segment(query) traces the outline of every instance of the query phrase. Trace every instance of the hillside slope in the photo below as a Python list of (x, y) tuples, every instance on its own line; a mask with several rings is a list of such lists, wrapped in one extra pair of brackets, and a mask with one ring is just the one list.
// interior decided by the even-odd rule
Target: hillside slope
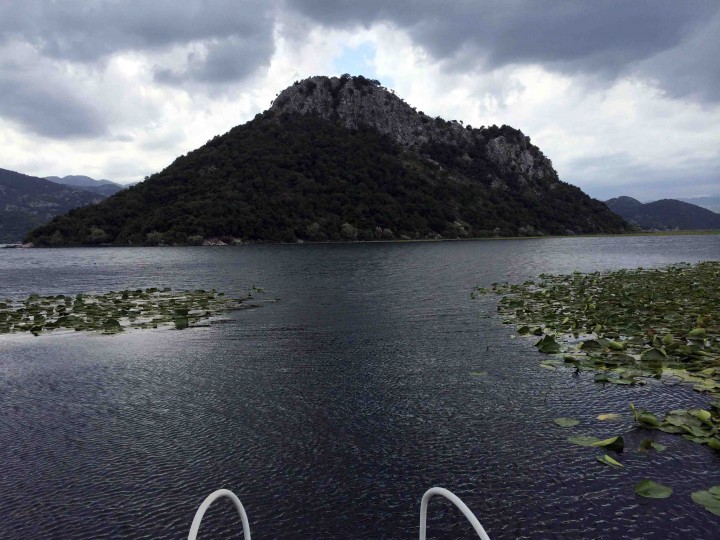
[(39, 245), (196, 243), (210, 237), (225, 237), (250, 241), (286, 241), (363, 240), (401, 238), (447, 238), (509, 235), (623, 232), (627, 225), (604, 205), (558, 179), (550, 161), (519, 131), (507, 126), (475, 129), (419, 113), (376, 82), (359, 77), (316, 77), (295, 84), (280, 94), (270, 110), (178, 159), (163, 171), (93, 207), (71, 212), (32, 232), (27, 239)]
[(3, 169), (0, 169), (0, 243), (11, 243), (18, 242), (32, 229), (46, 223), (53, 217), (78, 207), (98, 202), (104, 199), (103, 195), (93, 193), (57, 184), (47, 180)]
[(678, 230), (705, 230), (720, 229), (720, 215), (700, 206), (673, 199), (665, 199), (643, 204), (636, 200), (629, 197), (620, 197), (606, 201), (606, 205), (614, 212), (630, 222), (635, 223), (643, 229)]

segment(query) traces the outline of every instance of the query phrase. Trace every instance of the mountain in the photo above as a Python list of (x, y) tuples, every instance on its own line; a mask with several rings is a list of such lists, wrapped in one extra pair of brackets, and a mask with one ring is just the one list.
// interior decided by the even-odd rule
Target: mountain
[(176, 160), (163, 171), (93, 207), (77, 210), (33, 231), (26, 239), (38, 245), (73, 245), (111, 242), (119, 245), (197, 243), (204, 239), (223, 237), (245, 241), (303, 241), (443, 238), (624, 232), (627, 225), (600, 202), (588, 197), (579, 188), (560, 181), (551, 163), (523, 133), (508, 126), (474, 128), (427, 115), (416, 110), (375, 81), (360, 77), (315, 77), (301, 81), (280, 93), (270, 109)]
[(0, 243), (13, 243), (18, 242), (32, 229), (46, 223), (56, 215), (65, 213), (75, 208), (101, 201), (106, 197), (101, 195), (54, 183), (47, 180), (22, 174), (0, 168)]
[(715, 196), (710, 196), (687, 198), (678, 198), (678, 200), (696, 205), (707, 209), (712, 211), (716, 213), (720, 213), (720, 195), (713, 195)]
[(605, 201), (608, 208), (630, 222), (637, 224), (641, 229), (680, 230), (699, 230), (720, 229), (720, 215), (711, 211), (696, 205), (673, 199), (665, 199), (644, 204), (630, 197), (623, 196)]
[(64, 177), (52, 176), (44, 177), (49, 181), (101, 194), (107, 197), (125, 188), (126, 187), (105, 179), (97, 180), (87, 176), (77, 175), (69, 175)]

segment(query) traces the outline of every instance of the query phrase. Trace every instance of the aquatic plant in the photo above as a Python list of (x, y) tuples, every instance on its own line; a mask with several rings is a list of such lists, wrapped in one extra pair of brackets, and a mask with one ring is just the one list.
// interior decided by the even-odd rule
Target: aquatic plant
[[(232, 299), (215, 290), (174, 291), (169, 288), (147, 288), (142, 289), (115, 291), (88, 294), (43, 296), (32, 294), (24, 300), (15, 301), (10, 299), (0, 302), (0, 334), (23, 332), (29, 332), (35, 335), (59, 329), (98, 332), (104, 334), (115, 334), (131, 328), (156, 328), (167, 325), (182, 330), (225, 312), (252, 307), (247, 301), (251, 296)], [(253, 288), (253, 292), (262, 292), (261, 288)]]
[[(534, 345), (540, 353), (551, 355), (539, 365), (548, 369), (570, 368), (576, 371), (592, 371), (597, 383), (633, 386), (655, 381), (666, 386), (691, 385), (694, 390), (715, 398), (707, 407), (668, 411), (663, 417), (630, 404), (636, 427), (680, 435), (685, 439), (720, 451), (720, 266), (720, 261), (708, 261), (692, 265), (684, 263), (656, 269), (637, 269), (563, 275), (540, 275), (538, 279), (520, 284), (496, 283), (489, 288), (478, 287), (471, 295), (496, 294), (501, 296), (497, 309), (505, 324), (515, 324), (518, 336), (534, 337)], [(716, 486), (710, 490), (693, 493), (693, 500), (713, 513), (720, 513), (720, 487)], [(602, 441), (592, 436), (572, 436), (568, 441), (583, 446), (604, 447), (618, 451), (622, 450), (622, 436)], [(672, 489), (644, 479), (635, 488), (636, 494), (650, 498), (664, 498), (670, 496)], [(645, 438), (637, 451), (664, 451), (666, 446)], [(623, 465), (606, 454), (595, 457), (599, 462), (618, 467)], [(558, 418), (553, 421), (562, 427), (573, 427), (572, 419)], [(598, 420), (615, 419), (617, 415), (598, 415)]]

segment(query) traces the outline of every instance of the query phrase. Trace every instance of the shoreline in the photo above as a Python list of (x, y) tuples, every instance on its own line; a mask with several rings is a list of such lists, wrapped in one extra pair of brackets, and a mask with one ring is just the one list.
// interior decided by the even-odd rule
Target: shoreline
[[(654, 236), (660, 237), (671, 236), (705, 236), (720, 235), (720, 230), (680, 230), (678, 231), (642, 231), (626, 233), (604, 233), (565, 235), (522, 236), (475, 237), (461, 238), (449, 238), (395, 239), (363, 240), (300, 241), (292, 242), (277, 242), (255, 241), (228, 243), (212, 243), (197, 245), (185, 244), (163, 245), (117, 245), (113, 244), (101, 245), (69, 245), (47, 246), (21, 245), (16, 243), (0, 244), (0, 249), (56, 249), (79, 248), (126, 248), (149, 247), (165, 248), (172, 247), (234, 247), (250, 245), (318, 245), (349, 244), (405, 243), (444, 242), (473, 241), (526, 240), (585, 238), (625, 237)], [(209, 239), (210, 242), (220, 239)]]

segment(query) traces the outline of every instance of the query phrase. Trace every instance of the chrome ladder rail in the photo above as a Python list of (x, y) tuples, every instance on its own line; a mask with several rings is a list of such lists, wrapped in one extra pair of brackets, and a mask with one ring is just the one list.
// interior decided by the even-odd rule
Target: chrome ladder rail
[[(435, 495), (440, 495), (451, 501), (466, 517), (481, 540), (490, 540), (487, 534), (473, 512), (465, 505), (461, 499), (448, 490), (440, 487), (434, 487), (427, 490), (421, 499), (419, 540), (426, 540), (427, 526), (426, 528), (428, 500)], [(198, 509), (193, 520), (187, 540), (197, 540), (197, 536), (204, 514), (212, 503), (219, 498), (226, 497), (233, 502), (242, 520), (244, 540), (251, 540), (250, 528), (247, 516), (243, 506), (238, 497), (228, 489), (219, 489), (208, 496)]]
[(230, 499), (234, 504), (241, 518), (243, 528), (244, 540), (251, 540), (251, 534), (247, 515), (241, 502), (237, 496), (232, 491), (225, 489), (219, 489), (212, 493), (206, 498), (198, 509), (193, 520), (190, 531), (188, 536), (188, 540), (196, 540), (201, 523), (205, 513), (212, 503), (219, 498), (226, 497)]
[(440, 495), (451, 501), (456, 507), (460, 509), (465, 517), (466, 517), (481, 540), (490, 540), (484, 529), (474, 514), (464, 503), (461, 499), (448, 490), (440, 487), (434, 487), (427, 490), (421, 499), (420, 520), (420, 527), (419, 540), (426, 540), (426, 532), (427, 510), (429, 499), (434, 495)]

